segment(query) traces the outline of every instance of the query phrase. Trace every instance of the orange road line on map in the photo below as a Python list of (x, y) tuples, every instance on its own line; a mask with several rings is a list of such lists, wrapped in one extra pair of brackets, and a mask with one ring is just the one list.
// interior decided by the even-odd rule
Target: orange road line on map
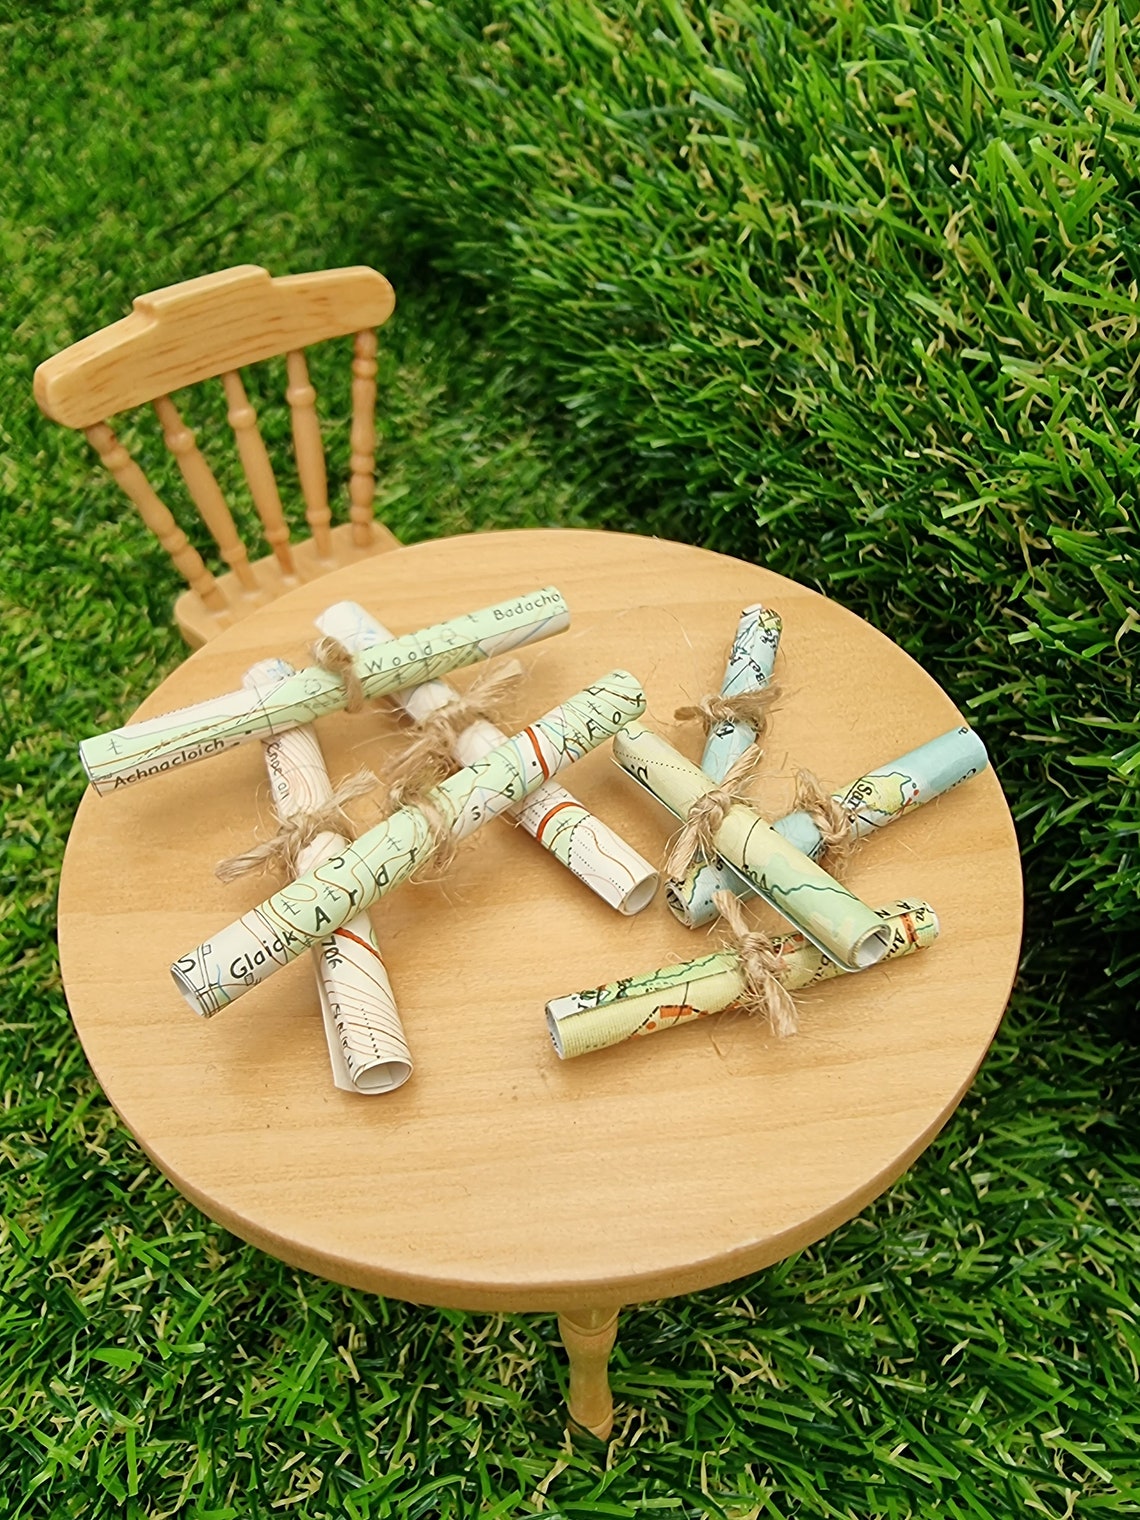
[(565, 809), (578, 807), (581, 805), (573, 801), (564, 801), (557, 804), (547, 811), (539, 823), (534, 836), (538, 842), (542, 842), (543, 833), (549, 821), (559, 812)]
[(349, 939), (361, 946), (383, 963), (382, 957), (373, 945), (371, 945), (348, 929), (342, 927), (334, 931), (334, 937), (338, 935)]
[(523, 731), (531, 741), (535, 754), (545, 779), (549, 780), (551, 775), (546, 763), (536, 736), (531, 727), (527, 726)]

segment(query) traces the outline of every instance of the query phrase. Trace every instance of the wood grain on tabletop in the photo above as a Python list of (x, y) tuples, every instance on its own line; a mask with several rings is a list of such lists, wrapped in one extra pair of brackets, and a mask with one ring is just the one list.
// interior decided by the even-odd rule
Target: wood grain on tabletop
[[(366, 1099), (332, 1087), (311, 964), (304, 958), (205, 1023), (188, 1011), (168, 977), (169, 962), (266, 897), (276, 883), (257, 876), (223, 887), (212, 866), (273, 828), (260, 745), (255, 742), (105, 797), (85, 796), (69, 841), (60, 894), (60, 942), (69, 1006), (90, 1060), (109, 1097), (151, 1158), (209, 1216), (284, 1260), (335, 1280), (417, 1301), (469, 1308), (571, 1309), (631, 1302), (713, 1285), (779, 1260), (856, 1214), (921, 1152), (966, 1091), (999, 1022), (1015, 972), (1021, 933), (1021, 876), (1012, 821), (992, 769), (903, 820), (856, 852), (846, 880), (871, 905), (910, 895), (932, 902), (943, 930), (932, 950), (804, 994), (799, 1035), (781, 1042), (756, 1022), (728, 1014), (561, 1064), (544, 1029), (547, 999), (708, 952), (716, 937), (678, 925), (659, 896), (641, 915), (626, 919), (604, 905), (522, 832), (495, 821), (468, 842), (447, 882), (402, 887), (372, 909), (417, 1069), (397, 1093)], [(937, 683), (883, 634), (819, 594), (757, 567), (681, 544), (599, 532), (534, 529), (421, 543), (338, 571), (258, 610), (187, 659), (138, 710), (145, 717), (237, 688), (248, 665), (275, 652), (301, 665), (316, 615), (334, 599), (358, 599), (399, 634), (552, 583), (571, 605), (571, 630), (518, 653), (529, 671), (505, 726), (518, 727), (615, 666), (633, 670), (648, 691), (647, 721), (699, 758), (701, 733), (673, 720), (674, 707), (718, 687), (740, 609), (761, 600), (785, 621), (776, 674), (783, 688), (757, 799), (770, 817), (786, 811), (798, 765), (835, 788), (963, 721)], [(572, 766), (565, 784), (650, 859), (660, 861), (672, 827), (660, 808), (614, 766), (607, 747)], [(400, 723), (384, 703), (374, 712), (329, 715), (316, 724), (334, 782), (364, 763), (379, 769), (399, 746)], [(380, 794), (351, 805), (360, 829), (377, 820)], [(776, 915), (757, 907), (757, 921), (776, 930)]]

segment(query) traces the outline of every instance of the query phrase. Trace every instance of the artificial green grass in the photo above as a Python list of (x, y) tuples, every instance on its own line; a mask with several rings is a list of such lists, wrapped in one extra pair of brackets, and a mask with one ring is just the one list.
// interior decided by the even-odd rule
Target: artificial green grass
[[(1138, 1056), (1081, 945), (1082, 920), (1040, 932), (1005, 1027), (967, 1102), (915, 1168), (877, 1204), (815, 1248), (747, 1281), (626, 1314), (612, 1371), (619, 1408), (615, 1443), (566, 1445), (561, 1422), (563, 1363), (550, 1318), (470, 1316), (375, 1299), (296, 1273), (209, 1224), (154, 1171), (110, 1110), (84, 1059), (66, 1013), (52, 943), (55, 888), (67, 830), (82, 789), (73, 740), (123, 716), (185, 653), (168, 620), (177, 578), (80, 440), (40, 418), (30, 398), (31, 371), (42, 356), (123, 312), (135, 292), (244, 259), (291, 271), (368, 257), (373, 199), (348, 174), (339, 121), (324, 114), (307, 45), (290, 6), (90, 7), (4, 23), (0, 242), (8, 275), (0, 436), (3, 752), (0, 1189), (0, 1517), (410, 1517), (815, 1516), (872, 1517), (1138, 1514)], [(599, 461), (545, 405), (542, 380), (510, 363), (488, 313), (474, 321), (462, 292), (434, 291), (425, 277), (383, 336), (380, 464), (388, 518), (405, 538), (490, 525), (629, 520), (647, 501), (623, 488), (619, 442)], [(342, 353), (317, 369), (332, 448), (342, 448), (348, 382)], [(174, 505), (182, 500), (151, 429), (141, 420), (128, 435)], [(257, 394), (271, 438), (285, 426), (266, 380)], [(219, 411), (203, 400), (194, 422), (221, 431)]]
[(1138, 37), (1134, 5), (876, 0), (635, 4), (630, 0), (332, 0), (318, 21), (332, 98), (361, 143), (358, 182), (371, 188), (378, 255), (398, 264), (403, 250), (482, 302), (490, 334), (517, 366), (547, 377), (549, 393), (577, 423), (587, 455), (622, 450), (631, 492), (682, 515), (687, 535), (809, 581), (864, 614), (922, 660), (982, 730), (1011, 799), (1035, 882), (1063, 898), (1085, 950), (1122, 979), (1140, 975), (1140, 727), (1133, 676), (1140, 636), (1137, 420), (1140, 404)]

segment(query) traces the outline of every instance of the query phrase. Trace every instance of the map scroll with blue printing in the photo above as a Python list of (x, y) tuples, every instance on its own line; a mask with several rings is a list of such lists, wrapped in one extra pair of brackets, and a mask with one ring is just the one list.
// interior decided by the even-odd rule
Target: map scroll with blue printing
[[(833, 797), (848, 814), (854, 838), (864, 839), (986, 769), (989, 761), (982, 741), (971, 729), (962, 725), (857, 779)], [(715, 893), (726, 890), (745, 900), (756, 895), (751, 883), (719, 862), (696, 862), (683, 878), (666, 881), (665, 898), (675, 917), (691, 928), (710, 923), (717, 917)], [(823, 837), (817, 825), (808, 814), (800, 810), (773, 821), (772, 828), (813, 861), (823, 854)]]
[[(782, 630), (782, 621), (778, 614), (760, 604), (755, 604), (742, 611), (730, 651), (721, 688), (721, 697), (730, 698), (762, 690), (771, 682)], [(722, 781), (731, 767), (757, 739), (757, 729), (739, 718), (721, 720), (708, 732), (700, 768), (717, 781)]]
[[(729, 807), (713, 837), (718, 856), (740, 873), (756, 892), (829, 957), (848, 970), (859, 970), (882, 959), (889, 945), (881, 923), (874, 911), (775, 831), (753, 808), (738, 802)], [(716, 790), (717, 783), (665, 741), (639, 723), (632, 723), (615, 739), (614, 756), (619, 766), (684, 823), (697, 800)]]

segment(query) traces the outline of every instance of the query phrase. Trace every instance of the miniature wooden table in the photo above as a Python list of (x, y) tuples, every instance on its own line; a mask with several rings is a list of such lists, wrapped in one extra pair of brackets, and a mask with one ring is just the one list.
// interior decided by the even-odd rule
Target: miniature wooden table
[[(601, 1436), (613, 1421), (605, 1368), (620, 1306), (716, 1285), (785, 1258), (853, 1216), (913, 1163), (965, 1094), (999, 1022), (1015, 975), (1021, 932), (1021, 875), (1011, 816), (991, 770), (902, 821), (857, 851), (846, 880), (872, 905), (911, 895), (934, 903), (943, 937), (926, 952), (804, 994), (799, 1036), (782, 1042), (756, 1022), (729, 1014), (561, 1064), (544, 1029), (547, 999), (707, 952), (712, 941), (675, 923), (659, 897), (638, 917), (619, 917), (520, 831), (496, 821), (465, 846), (447, 883), (404, 886), (372, 910), (416, 1064), (412, 1080), (393, 1094), (363, 1098), (333, 1089), (309, 959), (291, 965), (208, 1023), (193, 1017), (171, 983), (169, 963), (266, 896), (273, 883), (257, 875), (223, 887), (212, 866), (273, 830), (260, 743), (253, 743), (105, 797), (84, 797), (68, 845), (60, 893), (59, 937), (67, 999), (86, 1052), (109, 1098), (153, 1162), (210, 1218), (286, 1262), (337, 1282), (426, 1304), (473, 1310), (555, 1311), (571, 1358), (571, 1415)], [(937, 683), (882, 633), (818, 594), (757, 567), (678, 543), (592, 532), (535, 529), (422, 543), (345, 568), (263, 607), (192, 655), (138, 709), (145, 717), (237, 688), (248, 665), (274, 652), (302, 664), (316, 614), (336, 599), (355, 598), (399, 634), (549, 583), (559, 586), (573, 611), (570, 631), (520, 652), (529, 672), (512, 714), (521, 724), (616, 665), (638, 674), (650, 698), (646, 721), (699, 757), (702, 735), (673, 721), (674, 708), (718, 687), (740, 609), (761, 600), (784, 617), (777, 676), (785, 692), (767, 743), (768, 772), (756, 795), (772, 816), (786, 810), (796, 766), (808, 765), (830, 789), (963, 721)], [(650, 859), (660, 860), (672, 827), (663, 812), (612, 763), (608, 746), (571, 767), (565, 784)], [(400, 723), (383, 703), (377, 711), (323, 718), (317, 726), (334, 781), (365, 763), (381, 769), (399, 744)], [(364, 798), (351, 808), (361, 827), (377, 820), (376, 802)]]

